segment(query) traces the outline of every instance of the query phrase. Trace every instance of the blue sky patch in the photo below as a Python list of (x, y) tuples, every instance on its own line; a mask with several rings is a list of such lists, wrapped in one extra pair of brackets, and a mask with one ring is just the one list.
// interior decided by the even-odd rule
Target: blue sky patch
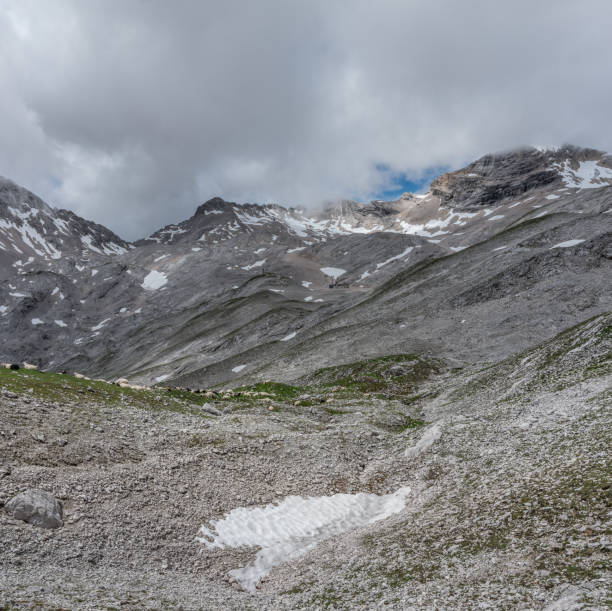
[(449, 170), (449, 166), (432, 167), (418, 174), (409, 174), (405, 172), (397, 172), (392, 170), (388, 164), (379, 163), (375, 165), (376, 170), (381, 173), (383, 180), (382, 182), (383, 186), (380, 190), (372, 195), (371, 199), (378, 199), (387, 201), (397, 199), (405, 192), (421, 193), (426, 191), (432, 181), (441, 174)]

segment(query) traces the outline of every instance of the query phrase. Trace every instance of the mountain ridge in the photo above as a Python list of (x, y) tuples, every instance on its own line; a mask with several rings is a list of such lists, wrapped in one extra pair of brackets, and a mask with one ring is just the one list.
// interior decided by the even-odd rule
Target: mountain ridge
[[(189, 219), (160, 229), (147, 238), (129, 244), (104, 228), (65, 211), (52, 209), (33, 194), (6, 180), (0, 190), (0, 258), (3, 283), (0, 293), (0, 332), (6, 339), (0, 351), (2, 361), (27, 360), (53, 370), (78, 370), (109, 378), (127, 375), (145, 383), (212, 384), (252, 376), (299, 377), (318, 365), (344, 358), (347, 351), (359, 356), (379, 356), (392, 349), (406, 352), (410, 346), (459, 361), (499, 359), (567, 325), (610, 308), (605, 288), (610, 272), (607, 244), (612, 216), (612, 162), (600, 151), (567, 147), (544, 151), (529, 149), (487, 156), (434, 181), (429, 194), (406, 194), (394, 201), (365, 204), (345, 200), (309, 216), (302, 211), (273, 204), (238, 204), (214, 197), (200, 205)], [(490, 288), (499, 284), (522, 287), (514, 299)], [(479, 320), (485, 321), (468, 332), (461, 320)], [(565, 294), (571, 283), (581, 288), (582, 297)], [(525, 313), (537, 305), (540, 310), (530, 320)], [(536, 278), (525, 284), (523, 276)], [(552, 300), (554, 292), (565, 298)]]

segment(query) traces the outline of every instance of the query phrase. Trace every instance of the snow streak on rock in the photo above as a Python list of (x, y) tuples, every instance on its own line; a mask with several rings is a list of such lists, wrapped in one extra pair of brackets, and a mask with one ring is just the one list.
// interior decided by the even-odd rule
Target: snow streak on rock
[(584, 239), (573, 239), (566, 241), (554, 245), (549, 249), (560, 248), (567, 248), (572, 247), (581, 243), (585, 241)]
[(414, 446), (407, 449), (404, 453), (405, 457), (415, 457), (427, 450), (438, 440), (439, 440), (442, 434), (442, 425), (438, 423), (432, 426), (426, 431), (418, 442)]

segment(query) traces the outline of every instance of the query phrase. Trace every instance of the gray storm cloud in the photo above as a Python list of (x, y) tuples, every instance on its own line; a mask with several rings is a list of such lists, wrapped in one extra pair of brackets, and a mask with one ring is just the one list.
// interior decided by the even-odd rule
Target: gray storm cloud
[(550, 0), (505, 2), (438, 0), (324, 1), (294, 2), (265, 0), (212, 2), (144, 0), (0, 0), (0, 130), (0, 173), (32, 189), (48, 201), (106, 225), (127, 238), (142, 237), (162, 225), (188, 217), (202, 200), (217, 195), (236, 201), (270, 201), (307, 206), (338, 197), (369, 198), (386, 187), (390, 175), (376, 170), (382, 164), (416, 179), (433, 166), (458, 166), (487, 152), (527, 144), (574, 143), (612, 151), (612, 44), (612, 4), (607, 0)]

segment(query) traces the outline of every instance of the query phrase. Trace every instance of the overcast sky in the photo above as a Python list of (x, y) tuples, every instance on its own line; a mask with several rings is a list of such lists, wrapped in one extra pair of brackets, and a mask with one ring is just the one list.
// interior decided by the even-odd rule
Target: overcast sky
[(158, 227), (190, 217), (198, 204), (215, 195), (234, 201), (276, 202), (313, 207), (324, 200), (347, 197), (364, 200), (428, 179), (440, 168), (457, 168), (487, 152), (528, 144), (572, 143), (612, 151), (612, 2), (608, 0), (306, 0), (219, 0), (0, 0), (0, 173), (35, 191), (53, 206), (65, 207), (107, 226), (128, 239), (144, 236)]

